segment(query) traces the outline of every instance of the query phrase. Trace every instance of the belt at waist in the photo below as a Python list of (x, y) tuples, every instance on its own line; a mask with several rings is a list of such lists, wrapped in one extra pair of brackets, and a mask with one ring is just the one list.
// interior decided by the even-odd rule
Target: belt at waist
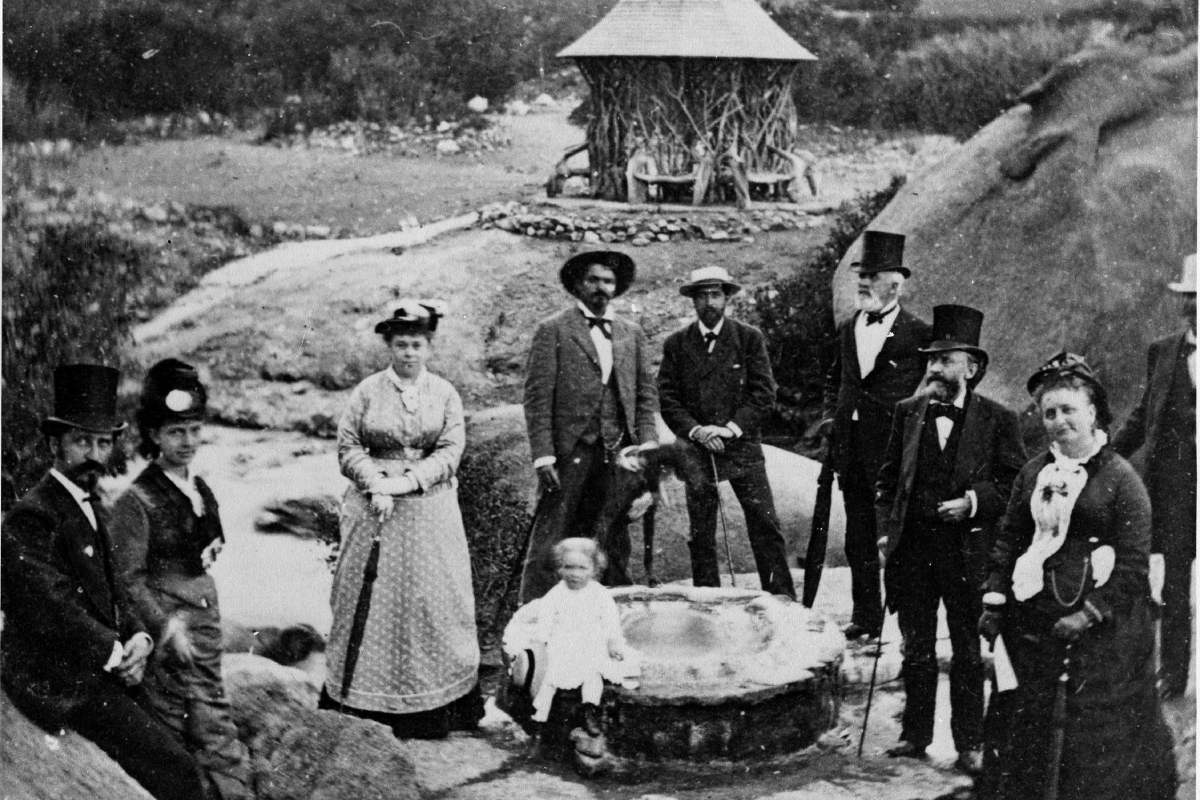
[(374, 459), (385, 460), (403, 460), (416, 461), (427, 457), (427, 452), (423, 448), (405, 447), (404, 448), (386, 449), (377, 450), (373, 449), (369, 451), (369, 456)]

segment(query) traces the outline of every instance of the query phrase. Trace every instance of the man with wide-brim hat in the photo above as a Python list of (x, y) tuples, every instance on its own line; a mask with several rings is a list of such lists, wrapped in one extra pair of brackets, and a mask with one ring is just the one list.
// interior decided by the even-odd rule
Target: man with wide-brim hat
[(46, 476), (6, 513), (0, 536), (0, 569), (3, 577), (5, 622), (0, 640), (3, 685), (16, 706), (49, 731), (68, 726), (95, 743), (156, 798), (199, 800), (204, 796), (196, 764), (173, 734), (143, 709), (140, 684), (154, 644), (130, 602), (126, 589), (116, 582), (105, 513), (95, 492), (118, 435), (126, 426), (116, 413), (117, 370), (95, 364), (75, 364), (58, 367), (54, 375), (54, 411), (41, 422), (55, 462)]
[(981, 589), (992, 532), (1006, 509), (1012, 481), (1026, 461), (1017, 414), (974, 391), (987, 363), (987, 353), (978, 345), (984, 314), (964, 305), (940, 305), (933, 308), (932, 342), (919, 350), (928, 358), (923, 391), (898, 403), (878, 479), (876, 508), (888, 608), (896, 611), (904, 644), (903, 674), (906, 700), (899, 745), (888, 752), (892, 756), (923, 758), (932, 739), (938, 676), (936, 645), (939, 604), (945, 604), (953, 654), (950, 675), (951, 729), (958, 755), (956, 766), (971, 775), (982, 770), (984, 676), (977, 627), (981, 612)]
[(1196, 549), (1195, 534), (1197, 473), (1196, 468), (1196, 254), (1184, 257), (1181, 277), (1166, 287), (1177, 296), (1184, 328), (1150, 344), (1147, 359), (1147, 379), (1141, 400), (1112, 440), (1113, 449), (1128, 459), (1141, 448), (1144, 459), (1143, 477), (1150, 496), (1152, 511), (1151, 582), (1156, 594), (1161, 584), (1162, 617), (1160, 690), (1167, 699), (1182, 696), (1188, 685), (1192, 631), (1190, 590)]
[(524, 407), (534, 467), (539, 480), (539, 500), (522, 575), (520, 599), (523, 603), (541, 596), (556, 583), (552, 551), (557, 542), (572, 535), (597, 538), (609, 561), (603, 580), (607, 585), (628, 584), (629, 539), (623, 518), (608, 521), (606, 530), (596, 530), (596, 523), (615, 478), (619, 453), (629, 447), (650, 448), (658, 446), (655, 424), (657, 397), (645, 337), (640, 327), (613, 314), (610, 302), (627, 291), (635, 278), (635, 264), (630, 256), (615, 250), (587, 250), (569, 257), (560, 270), (560, 280), (576, 302), (538, 324), (531, 347), (524, 391)]
[(874, 498), (874, 485), (889, 435), (895, 403), (913, 394), (924, 374), (925, 358), (918, 350), (929, 341), (929, 325), (899, 305), (910, 270), (904, 263), (905, 237), (898, 233), (870, 230), (863, 234), (861, 256), (850, 265), (856, 276), (856, 313), (838, 327), (836, 354), (825, 379), (824, 414), (819, 430), (830, 438), (828, 452), (841, 489), (846, 513), (845, 550), (850, 569), (853, 606), (851, 621), (845, 632), (848, 639), (879, 635), (884, 615), (880, 583)]
[(691, 443), (690, 454), (696, 468), (685, 471), (687, 505), (690, 524), (689, 548), (695, 586), (720, 586), (716, 536), (719, 480), (728, 480), (745, 514), (747, 532), (762, 588), (770, 593), (796, 597), (786, 558), (786, 548), (767, 475), (761, 443), (761, 426), (774, 404), (776, 389), (764, 335), (757, 328), (726, 316), (727, 302), (740, 288), (722, 266), (708, 266), (693, 270), (679, 293), (690, 298), (698, 319), (667, 338), (657, 379), (662, 418), (680, 440)]

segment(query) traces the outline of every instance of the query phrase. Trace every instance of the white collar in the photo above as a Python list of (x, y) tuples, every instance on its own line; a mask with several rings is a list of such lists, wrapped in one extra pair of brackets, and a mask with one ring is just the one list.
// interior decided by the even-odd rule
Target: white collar
[(1097, 454), (1108, 442), (1108, 434), (1102, 430), (1097, 430), (1095, 434), (1095, 441), (1093, 446), (1084, 456), (1077, 458), (1072, 458), (1062, 453), (1056, 441), (1052, 442), (1049, 447), (1055, 465), (1068, 469), (1082, 466)]
[[(596, 315), (581, 301), (577, 299), (577, 308), (583, 313), (585, 317), (595, 317)], [(607, 307), (604, 313), (599, 317), (611, 321), (615, 318), (614, 317), (611, 302)]]
[(713, 328), (709, 329), (698, 318), (697, 323), (702, 337), (710, 333), (718, 336), (723, 328), (725, 318), (723, 315), (718, 323)]
[(88, 502), (90, 498), (90, 493), (77, 484), (60, 471), (53, 467), (48, 470), (51, 475), (60, 482), (78, 503)]
[(426, 368), (423, 366), (417, 376), (409, 382), (405, 382), (398, 374), (395, 370), (393, 366), (389, 365), (386, 371), (389, 380), (399, 389), (403, 392), (417, 388), (424, 380), (427, 372)]

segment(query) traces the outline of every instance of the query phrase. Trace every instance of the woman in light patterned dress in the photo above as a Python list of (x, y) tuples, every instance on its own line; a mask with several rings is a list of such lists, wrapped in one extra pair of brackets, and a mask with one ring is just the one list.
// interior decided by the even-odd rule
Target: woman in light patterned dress
[(461, 399), (452, 384), (425, 369), (439, 315), (433, 307), (408, 301), (375, 327), (390, 351), (391, 366), (364, 379), (353, 391), (338, 428), (338, 454), (341, 471), (352, 482), (344, 497), (340, 520), (341, 548), (332, 590), (333, 623), (328, 645), (328, 675), (319, 705), (389, 724), (398, 737), (441, 738), (453, 727), (473, 728), (483, 714), (477, 681), (479, 662), (469, 555), (457, 498), (456, 470), (464, 448), (465, 430)]

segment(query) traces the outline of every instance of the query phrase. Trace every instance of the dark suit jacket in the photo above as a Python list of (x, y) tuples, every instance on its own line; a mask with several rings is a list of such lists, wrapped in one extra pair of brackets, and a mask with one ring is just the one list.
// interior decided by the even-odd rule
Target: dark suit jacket
[[(1006, 509), (1013, 481), (1026, 461), (1017, 414), (985, 397), (971, 392), (965, 411), (957, 447), (952, 484), (946, 496), (957, 497), (972, 489), (977, 496), (976, 515), (963, 524), (970, 528), (963, 538), (964, 556), (976, 577), (982, 578), (996, 526)], [(885, 555), (890, 557), (902, 539), (929, 400), (928, 396), (923, 394), (903, 401), (897, 405), (884, 459), (876, 485), (876, 513), (878, 534), (887, 537)]]
[(891, 427), (893, 409), (896, 403), (912, 395), (923, 377), (926, 358), (917, 350), (930, 342), (930, 327), (924, 322), (900, 307), (892, 328), (871, 372), (862, 378), (855, 340), (855, 323), (861, 311), (842, 323), (838, 330), (838, 347), (825, 383), (825, 416), (834, 418), (832, 464), (838, 472), (845, 472), (853, 445), (849, 434), (853, 412), (858, 409), (860, 426), (868, 441), (876, 443), (868, 452), (858, 453), (872, 478), (881, 461)]
[(727, 424), (732, 421), (742, 430), (742, 437), (727, 443), (726, 455), (732, 457), (742, 455), (761, 458), (761, 422), (775, 402), (776, 387), (763, 334), (755, 327), (727, 318), (710, 355), (696, 322), (667, 337), (658, 376), (658, 387), (661, 412), (666, 423), (679, 439), (687, 441), (688, 434), (695, 426)]
[(127, 592), (115, 581), (110, 546), (100, 510), (101, 530), (93, 531), (85, 515), (63, 486), (48, 474), (5, 515), (0, 536), (0, 567), (2, 571), (5, 621), (1, 642), (4, 686), (17, 704), (44, 724), (57, 724), (101, 684), (110, 685), (115, 679), (102, 671), (117, 641), (123, 642), (144, 628), (133, 611)]
[[(588, 325), (578, 307), (574, 305), (541, 322), (535, 332), (529, 358), (524, 393), (524, 406), (533, 459), (549, 456), (564, 459), (578, 441), (599, 406), (603, 390), (599, 359), (590, 335)], [(657, 394), (650, 368), (645, 336), (639, 326), (619, 318), (613, 318), (613, 373), (616, 378), (630, 443), (657, 442), (654, 414), (657, 408)]]
[(1146, 386), (1140, 402), (1112, 440), (1112, 448), (1123, 457), (1129, 458), (1145, 444), (1146, 448), (1143, 474), (1155, 516), (1153, 552), (1176, 551), (1195, 553), (1193, 510), (1178, 515), (1180, 532), (1164, 531), (1159, 520), (1176, 516), (1166, 513), (1188, 492), (1195, 497), (1195, 471), (1178, 470), (1178, 464), (1159, 464), (1153, 457), (1157, 446), (1165, 442), (1178, 441), (1179, 432), (1171, 429), (1164, 412), (1182, 347), (1186, 340), (1186, 332), (1163, 337), (1152, 343), (1148, 351)]

